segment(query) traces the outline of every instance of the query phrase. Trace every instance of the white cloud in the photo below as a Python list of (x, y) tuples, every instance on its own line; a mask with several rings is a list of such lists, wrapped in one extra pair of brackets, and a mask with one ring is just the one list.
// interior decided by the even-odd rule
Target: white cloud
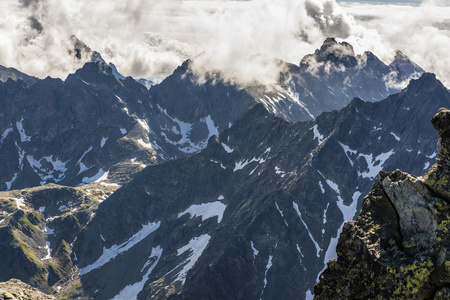
[(419, 6), (407, 5), (383, 5), (346, 3), (342, 5), (344, 10), (355, 17), (356, 21), (361, 27), (361, 31), (356, 31), (354, 35), (347, 40), (354, 45), (356, 51), (371, 50), (386, 62), (391, 62), (394, 49), (399, 49), (426, 70), (437, 74), (438, 78), (450, 87), (450, 71), (446, 66), (450, 66), (450, 57), (447, 53), (450, 48), (450, 0), (439, 1), (447, 6), (438, 6), (430, 0)]
[(450, 71), (443, 67), (450, 65), (447, 53), (450, 48), (448, 0), (431, 0), (422, 6), (394, 5), (380, 5), (337, 3), (333, 0), (258, 0), (242, 1), (220, 0), (130, 0), (126, 1), (48, 0), (2, 0), (0, 4), (0, 64), (15, 67), (29, 74), (44, 77), (48, 75), (64, 78), (83, 64), (67, 54), (72, 46), (68, 38), (73, 34), (94, 50), (98, 50), (107, 61), (112, 61), (124, 75), (162, 80), (187, 58), (194, 58), (194, 69), (199, 72), (223, 71), (228, 80), (237, 80), (246, 83), (258, 80), (267, 83), (274, 82), (280, 66), (267, 58), (277, 58), (298, 64), (302, 57), (318, 48), (327, 36), (333, 36), (350, 42), (358, 54), (369, 49), (386, 62), (392, 59), (393, 51), (398, 48), (426, 69), (437, 73), (438, 77), (450, 85)]

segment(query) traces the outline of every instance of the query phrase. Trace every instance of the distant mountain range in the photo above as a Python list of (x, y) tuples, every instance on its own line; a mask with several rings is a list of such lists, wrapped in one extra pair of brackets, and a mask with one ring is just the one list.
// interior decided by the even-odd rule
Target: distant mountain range
[[(335, 247), (344, 222), (353, 218), (379, 171), (399, 169), (419, 175), (435, 161), (437, 136), (429, 121), (440, 107), (450, 105), (450, 93), (433, 75), (425, 72), (399, 51), (391, 65), (386, 65), (369, 52), (356, 57), (350, 44), (329, 38), (314, 54), (306, 56), (298, 66), (287, 64), (277, 86), (242, 86), (221, 80), (220, 74), (210, 75), (201, 85), (188, 60), (165, 80), (149, 89), (130, 77), (122, 78), (115, 67), (93, 54), (94, 59), (65, 80), (47, 78), (29, 83), (14, 77), (0, 83), (0, 103), (5, 109), (0, 115), (0, 189), (6, 191), (0, 194), (0, 270), (0, 281), (16, 278), (61, 298), (132, 299), (200, 299), (271, 299), (275, 297), (286, 299), (311, 298), (314, 286), (327, 261), (336, 256)], [(399, 87), (413, 77), (405, 90)]]
[(401, 89), (388, 87), (393, 82), (398, 83), (423, 73), (422, 69), (399, 53), (388, 67), (369, 52), (361, 56), (355, 56), (352, 48), (348, 43), (338, 43), (333, 39), (327, 39), (319, 50), (303, 59), (299, 67), (285, 63), (288, 71), (280, 75), (280, 85), (271, 87), (261, 86), (241, 87), (221, 80), (220, 73), (201, 84), (190, 68), (190, 61), (186, 62), (164, 81), (148, 90), (131, 78), (126, 78), (119, 74), (114, 65), (105, 63), (99, 54), (76, 41), (74, 53), (91, 53), (92, 61), (63, 81), (50, 78), (40, 80), (10, 69), (0, 70), (0, 77), (12, 79), (0, 83), (0, 103), (4, 108), (0, 120), (0, 190), (7, 190), (42, 185), (50, 182), (73, 186), (94, 181), (109, 175), (110, 181), (119, 184), (125, 183), (129, 176), (122, 177), (124, 167), (130, 175), (147, 165), (151, 165), (190, 154), (203, 149), (211, 136), (217, 135), (241, 118), (250, 107), (261, 102), (269, 112), (288, 121), (309, 120), (324, 112), (342, 108), (355, 96), (370, 101), (377, 101)]

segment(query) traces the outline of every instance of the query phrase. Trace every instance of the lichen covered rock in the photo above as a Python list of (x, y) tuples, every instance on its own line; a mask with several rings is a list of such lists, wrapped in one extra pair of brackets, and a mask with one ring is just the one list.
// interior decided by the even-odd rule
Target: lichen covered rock
[(10, 279), (9, 281), (0, 283), (0, 300), (50, 300), (57, 299), (53, 296), (49, 295), (43, 293), (37, 289), (30, 286), (17, 279)]
[(415, 177), (398, 170), (388, 173), (381, 171), (371, 190), (365, 199), (357, 220), (345, 224), (337, 246), (338, 259), (328, 262), (328, 267), (320, 276), (320, 280), (314, 290), (316, 299), (449, 299), (450, 293), (450, 209), (450, 110), (440, 109), (432, 121), (440, 137), (438, 145), (439, 157), (436, 162), (423, 177)]

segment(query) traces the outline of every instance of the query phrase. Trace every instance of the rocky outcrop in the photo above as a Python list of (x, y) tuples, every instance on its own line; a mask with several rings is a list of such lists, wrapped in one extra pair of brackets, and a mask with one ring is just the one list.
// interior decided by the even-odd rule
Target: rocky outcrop
[(450, 277), (450, 237), (449, 233), (450, 223), (450, 204), (448, 195), (450, 175), (449, 168), (450, 163), (449, 154), (450, 110), (440, 109), (431, 121), (440, 136), (438, 148), (440, 152), (436, 162), (423, 177), (415, 177), (398, 170), (388, 173), (381, 171), (371, 190), (365, 198), (357, 220), (345, 223), (337, 248), (338, 259), (328, 262), (328, 267), (320, 276), (320, 280), (314, 290), (317, 299), (341, 299), (345, 298), (360, 299), (378, 298), (415, 299), (449, 299)]
[(16, 278), (47, 293), (56, 293), (69, 283), (73, 284), (77, 277), (74, 266), (77, 258), (72, 255), (71, 245), (80, 231), (92, 218), (99, 204), (113, 192), (117, 187), (92, 184), (74, 188), (51, 184), (41, 187), (0, 193), (0, 282)]
[(0, 283), (0, 300), (52, 300), (57, 299), (53, 296), (49, 295), (43, 293), (37, 289), (32, 287), (29, 285), (24, 283), (17, 279), (12, 279), (8, 281)]

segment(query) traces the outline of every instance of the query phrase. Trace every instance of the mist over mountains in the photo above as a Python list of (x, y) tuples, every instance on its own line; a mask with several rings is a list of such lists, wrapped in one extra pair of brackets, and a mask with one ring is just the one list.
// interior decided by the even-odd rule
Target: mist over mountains
[(449, 5), (447, 0), (422, 1), (419, 6), (402, 3), (356, 3), (325, 0), (295, 1), (291, 0), (225, 1), (210, 0), (190, 1), (144, 1), (138, 0), (116, 1), (104, 1), (68, 0), (62, 3), (54, 0), (26, 1), (5, 0), (0, 3), (0, 35), (1, 39), (0, 64), (18, 69), (28, 74), (42, 78), (49, 76), (65, 79), (67, 75), (82, 67), (83, 63), (67, 54), (71, 47), (70, 35), (75, 35), (116, 65), (123, 74), (159, 82), (171, 74), (175, 68), (188, 58), (196, 58), (198, 74), (220, 70), (232, 81), (258, 79), (267, 83), (276, 81), (277, 65), (262, 63), (261, 57), (274, 57), (297, 65), (302, 57), (318, 48), (326, 37), (333, 36), (340, 41), (345, 40), (353, 45), (357, 54), (370, 50), (386, 64), (393, 60), (395, 49), (400, 49), (425, 69), (434, 73), (448, 86), (448, 71), (444, 66), (449, 65), (447, 50), (450, 44), (450, 33), (448, 25)]

